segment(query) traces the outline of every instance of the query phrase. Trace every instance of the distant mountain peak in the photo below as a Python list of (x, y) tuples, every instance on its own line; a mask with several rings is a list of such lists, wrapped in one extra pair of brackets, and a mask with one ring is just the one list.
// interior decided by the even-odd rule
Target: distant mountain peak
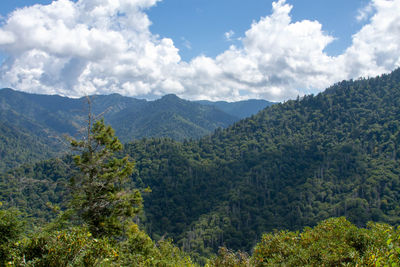
[(16, 91), (12, 89), (7, 87), (8, 88), (4, 88), (0, 89), (0, 91), (4, 91), (2, 90), (7, 91)]
[(16, 93), (17, 91), (10, 88), (2, 88), (1, 90), (0, 88), (0, 93), (5, 94)]
[(173, 100), (177, 101), (175, 100), (183, 100), (176, 95), (174, 94), (166, 94), (168, 95), (164, 95), (163, 98), (162, 96), (160, 100), (169, 100), (169, 101)]

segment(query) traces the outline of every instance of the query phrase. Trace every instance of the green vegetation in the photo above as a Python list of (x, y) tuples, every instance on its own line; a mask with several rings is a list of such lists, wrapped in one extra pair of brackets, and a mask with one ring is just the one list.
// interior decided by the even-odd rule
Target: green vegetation
[(110, 126), (106, 126), (103, 120), (94, 122), (93, 115), (89, 114), (87, 134), (81, 141), (71, 139), (71, 147), (80, 153), (73, 157), (74, 162), (80, 171), (74, 173), (72, 181), (72, 198), (67, 211), (63, 212), (52, 222), (33, 231), (25, 237), (21, 237), (23, 226), (20, 214), (14, 209), (0, 210), (0, 265), (19, 266), (195, 266), (187, 255), (167, 241), (153, 242), (147, 234), (140, 230), (134, 220), (142, 207), (142, 200), (140, 192), (129, 188), (126, 180), (132, 173), (134, 165), (127, 157), (120, 159), (113, 157), (114, 153), (122, 149), (122, 145), (114, 135), (114, 131)]
[(71, 158), (69, 157), (63, 159), (53, 159), (45, 161), (32, 165), (28, 164), (0, 175), (0, 199), (5, 207), (17, 207), (29, 215), (31, 219), (36, 221), (40, 224), (47, 222), (55, 217), (52, 205), (59, 205), (64, 208), (70, 194), (69, 180), (75, 169)]
[(208, 105), (216, 107), (216, 108), (241, 119), (247, 118), (272, 105), (276, 103), (270, 102), (265, 100), (257, 99), (251, 99), (235, 102), (230, 102), (220, 101), (214, 102), (203, 100), (197, 102), (204, 105)]
[(380, 221), (396, 225), (400, 223), (400, 149), (400, 69), (392, 73), (375, 78), (355, 81), (344, 81), (333, 86), (323, 93), (271, 106), (258, 114), (235, 124), (225, 130), (218, 130), (211, 136), (203, 138), (197, 142), (178, 142), (168, 139), (146, 139), (127, 145), (126, 150), (137, 162), (138, 176), (133, 178), (152, 188), (152, 194), (144, 196), (147, 232), (155, 239), (167, 232), (187, 251), (208, 255), (222, 246), (237, 250), (250, 251), (262, 234), (277, 229), (299, 230), (306, 226), (313, 226), (322, 220), (332, 217), (344, 216), (358, 226), (365, 226), (368, 221)]
[[(85, 98), (75, 99), (52, 95), (37, 95), (20, 92), (5, 88), (0, 90), (0, 172), (17, 167), (24, 163), (32, 163), (58, 156), (63, 156), (62, 151), (66, 150), (68, 146), (64, 141), (64, 135), (77, 136), (86, 118), (87, 110), (85, 103)], [(103, 113), (106, 123), (110, 124), (116, 131), (120, 139), (125, 142), (144, 137), (168, 137), (178, 140), (182, 140), (191, 138), (196, 139), (208, 134), (220, 127), (226, 127), (239, 119), (214, 107), (183, 100), (173, 95), (168, 95), (156, 101), (140, 100), (115, 94), (103, 96), (91, 96), (93, 113), (99, 114)], [(238, 107), (235, 111), (248, 108), (244, 106)]]
[[(23, 225), (16, 210), (0, 210), (0, 231), (2, 235), (0, 242), (0, 264), (7, 266), (198, 266), (192, 262), (189, 256), (167, 241), (162, 240), (155, 243), (133, 223), (126, 227), (126, 235), (124, 239), (114, 240), (107, 237), (94, 238), (87, 225), (63, 227), (56, 223), (50, 224), (36, 232), (25, 237), (21, 235)], [(400, 230), (388, 225), (379, 223), (369, 223), (367, 228), (359, 228), (349, 222), (344, 217), (325, 220), (313, 228), (306, 227), (302, 232), (277, 231), (264, 235), (259, 243), (255, 247), (251, 256), (243, 252), (234, 252), (223, 247), (219, 249), (218, 255), (209, 258), (204, 266), (213, 267), (286, 266), (398, 266), (400, 262)]]
[[(0, 209), (0, 260), (0, 265), (3, 265), (9, 258), (12, 253), (13, 246), (14, 242), (17, 242), (19, 237), (24, 229), (24, 221), (21, 220), (22, 217), (20, 212), (16, 209), (12, 209), (4, 210)], [(2, 204), (0, 201), (0, 207), (1, 209)]]
[(87, 134), (82, 141), (72, 140), (71, 143), (73, 149), (79, 151), (79, 154), (73, 157), (75, 164), (81, 171), (73, 177), (73, 199), (71, 203), (73, 208), (88, 226), (91, 233), (96, 237), (100, 237), (104, 236), (111, 237), (120, 235), (124, 229), (124, 225), (129, 224), (129, 219), (134, 218), (142, 207), (142, 198), (139, 190), (130, 190), (127, 186), (128, 178), (133, 172), (134, 164), (126, 157), (120, 159), (113, 157), (115, 152), (122, 150), (122, 145), (118, 139), (114, 134), (114, 130), (110, 126), (106, 126), (103, 119), (92, 123), (94, 118), (89, 114)]
[[(395, 226), (400, 224), (400, 68), (390, 74), (374, 78), (339, 82), (323, 93), (274, 105), (249, 118), (240, 121), (225, 129), (218, 129), (214, 133), (199, 140), (178, 142), (168, 138), (148, 138), (126, 144), (123, 151), (115, 154), (119, 159), (127, 155), (137, 162), (126, 188), (151, 189), (151, 193), (143, 194), (144, 208), (134, 221), (154, 240), (170, 239), (195, 261), (204, 264), (208, 261), (210, 265), (230, 264), (234, 266), (246, 264), (260, 264), (255, 258), (272, 265), (292, 262), (295, 266), (300, 259), (295, 255), (303, 255), (308, 265), (318, 265), (322, 260), (326, 265), (345, 264), (369, 264), (365, 255), (383, 265), (398, 258), (398, 232), (383, 224), (368, 224), (369, 221), (380, 222)], [(63, 160), (51, 160), (33, 165), (27, 165), (0, 175), (0, 199), (6, 208), (16, 206), (42, 222), (52, 218), (51, 208), (57, 204), (63, 210), (67, 209), (68, 193), (67, 181), (79, 170), (70, 167), (72, 159), (66, 156)], [(304, 236), (310, 237), (320, 250), (312, 254), (317, 248), (308, 244)], [(322, 229), (332, 229), (323, 241)], [(209, 259), (224, 246), (214, 261)], [(334, 250), (329, 259), (324, 256), (330, 249)], [(278, 251), (267, 249), (276, 243)], [(323, 220), (344, 216), (348, 221), (343, 219)], [(315, 228), (307, 228), (301, 233), (296, 232), (307, 226)], [(327, 243), (329, 239), (335, 240), (339, 243)]]
[(121, 136), (121, 140), (126, 142), (131, 141), (135, 138), (152, 137), (167, 137), (181, 141), (185, 139), (197, 139), (211, 133), (217, 128), (221, 127), (225, 128), (239, 119), (211, 106), (202, 105), (181, 99), (174, 95), (166, 95), (160, 99), (148, 102), (140, 109), (126, 109), (114, 115), (105, 117), (115, 129), (118, 136)]
[(3, 266), (116, 266), (195, 266), (187, 255), (174, 246), (168, 241), (153, 242), (149, 237), (134, 224), (130, 224), (127, 230), (126, 237), (122, 240), (116, 241), (106, 237), (94, 238), (89, 229), (84, 226), (71, 226), (64, 229), (49, 229), (54, 227), (40, 229), (36, 232), (25, 237), (21, 237), (15, 242), (9, 242), (5, 244), (10, 247), (7, 253), (0, 263)]
[[(0, 122), (0, 171), (8, 169), (12, 169), (17, 167), (24, 163), (33, 163), (42, 160), (47, 159), (56, 154), (56, 149), (55, 149), (47, 144), (45, 138), (33, 135), (28, 131), (24, 131), (24, 129), (19, 129), (18, 126), (8, 122)], [(0, 113), (0, 117), (2, 117), (1, 111)]]
[(208, 262), (208, 267), (230, 266), (234, 267), (261, 266), (379, 266), (398, 266), (400, 263), (400, 229), (395, 229), (389, 225), (376, 223), (369, 223), (367, 228), (358, 228), (349, 222), (344, 217), (334, 218), (323, 221), (313, 228), (306, 228), (301, 232), (279, 231), (263, 235), (262, 239), (255, 247), (252, 257), (240, 252), (233, 252), (223, 248), (220, 249), (219, 254)]

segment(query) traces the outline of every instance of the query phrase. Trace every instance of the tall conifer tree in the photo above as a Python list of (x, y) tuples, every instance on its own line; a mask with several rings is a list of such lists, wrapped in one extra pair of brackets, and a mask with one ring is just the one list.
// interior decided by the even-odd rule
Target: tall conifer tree
[(127, 220), (132, 220), (142, 207), (142, 198), (139, 191), (129, 189), (128, 180), (134, 169), (134, 164), (127, 156), (121, 159), (114, 157), (114, 153), (120, 151), (123, 147), (121, 143), (114, 133), (113, 127), (105, 125), (104, 119), (97, 120), (93, 114), (89, 111), (88, 120), (85, 137), (81, 140), (71, 140), (72, 149), (78, 152), (74, 157), (74, 161), (80, 172), (74, 177), (72, 182), (73, 188), (73, 195), (72, 206), (79, 216), (88, 226), (92, 234), (96, 237), (106, 236), (111, 237), (115, 237), (124, 233), (124, 226)]

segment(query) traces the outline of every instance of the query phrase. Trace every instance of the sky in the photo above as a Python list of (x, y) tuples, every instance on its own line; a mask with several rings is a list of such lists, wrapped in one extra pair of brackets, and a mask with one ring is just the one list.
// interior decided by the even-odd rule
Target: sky
[(154, 99), (172, 93), (189, 100), (217, 100), (234, 101), (253, 98), (275, 101), (283, 101), (307, 94), (320, 92), (331, 85), (342, 80), (376, 76), (400, 68), (400, 0), (274, 0), (55, 0), (1, 0), (0, 8), (0, 86), (33, 93), (56, 94), (72, 97), (79, 97), (84, 95), (117, 93), (138, 98)]

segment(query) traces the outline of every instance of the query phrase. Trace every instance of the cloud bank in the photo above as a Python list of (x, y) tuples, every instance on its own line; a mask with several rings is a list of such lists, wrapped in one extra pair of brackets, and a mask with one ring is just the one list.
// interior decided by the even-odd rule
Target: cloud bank
[[(129, 96), (152, 98), (169, 93), (174, 93), (187, 99), (236, 100), (250, 98), (262, 98), (279, 101), (312, 92), (318, 92), (335, 82), (345, 79), (379, 75), (400, 66), (400, 0), (372, 0), (364, 10), (360, 10), (358, 20), (369, 19), (359, 32), (353, 35), (352, 45), (341, 55), (334, 57), (328, 56), (324, 51), (327, 45), (334, 41), (334, 37), (325, 33), (318, 21), (292, 21), (290, 14), (292, 6), (284, 0), (274, 1), (271, 14), (252, 24), (241, 40), (241, 47), (233, 46), (215, 58), (200, 55), (189, 62), (182, 61), (172, 40), (152, 34), (149, 29), (151, 22), (145, 13), (146, 9), (155, 5), (160, 0), (81, 0), (74, 2), (67, 0), (57, 0), (48, 5), (37, 5), (16, 10), (9, 15), (0, 28), (0, 48), (8, 57), (0, 69), (0, 77), (2, 85), (29, 92), (64, 95), (76, 97), (88, 94), (101, 94), (118, 93)], [(233, 33), (225, 37), (231, 38)]]

